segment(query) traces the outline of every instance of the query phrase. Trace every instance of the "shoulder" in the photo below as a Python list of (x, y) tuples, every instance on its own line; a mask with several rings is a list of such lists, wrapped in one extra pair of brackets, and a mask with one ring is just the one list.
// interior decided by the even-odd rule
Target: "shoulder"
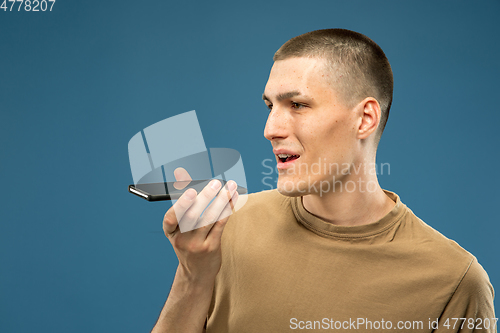
[(443, 318), (478, 318), (483, 319), (495, 317), (494, 304), (494, 291), (487, 274), (483, 268), (474, 257), (471, 263), (466, 271), (463, 275), (458, 285), (454, 291), (442, 315)]
[(420, 262), (430, 270), (435, 277), (445, 280), (453, 281), (452, 285), (456, 287), (463, 286), (468, 290), (474, 290), (474, 283), (477, 287), (486, 288), (489, 284), (489, 280), (487, 274), (478, 262), (475, 256), (461, 246), (455, 241), (447, 237), (429, 225), (419, 218), (407, 207), (407, 211), (402, 222), (401, 227), (405, 236), (401, 239), (410, 246), (412, 255), (414, 262)]
[(464, 269), (468, 267), (475, 258), (473, 255), (462, 247), (455, 241), (447, 237), (426, 223), (421, 219), (415, 215), (411, 209), (407, 208), (407, 211), (404, 217), (404, 222), (403, 227), (408, 227), (411, 232), (412, 243), (418, 248), (428, 254), (434, 254), (435, 261), (440, 259), (444, 260), (459, 261), (465, 265)]
[(474, 297), (484, 295), (490, 295), (493, 299), (494, 291), (488, 276), (485, 270), (479, 263), (474, 256), (473, 259), (462, 279), (457, 290), (459, 292), (463, 295), (466, 295), (470, 297)]

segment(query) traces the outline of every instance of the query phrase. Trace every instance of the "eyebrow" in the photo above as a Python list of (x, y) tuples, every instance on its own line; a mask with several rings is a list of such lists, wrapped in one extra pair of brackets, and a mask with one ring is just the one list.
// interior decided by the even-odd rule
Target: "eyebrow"
[[(295, 90), (294, 91), (284, 92), (286, 93), (281, 93), (276, 96), (277, 101), (280, 101), (291, 98), (295, 96), (301, 95), (299, 91)], [(270, 101), (270, 99), (264, 94), (263, 93), (262, 98), (263, 100), (271, 102)]]

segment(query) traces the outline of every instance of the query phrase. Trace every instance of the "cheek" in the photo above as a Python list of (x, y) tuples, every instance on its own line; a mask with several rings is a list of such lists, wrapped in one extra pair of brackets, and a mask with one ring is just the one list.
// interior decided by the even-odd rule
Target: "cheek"
[(335, 156), (336, 157), (341, 157), (345, 155), (345, 151), (350, 149), (350, 139), (351, 129), (345, 122), (338, 120), (328, 124), (324, 123), (309, 132), (309, 137), (310, 139), (309, 144), (318, 156), (327, 158)]

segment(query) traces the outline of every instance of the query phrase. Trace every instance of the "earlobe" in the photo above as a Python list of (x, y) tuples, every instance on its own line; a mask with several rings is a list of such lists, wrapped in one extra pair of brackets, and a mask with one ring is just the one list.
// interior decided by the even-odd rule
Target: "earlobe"
[(372, 133), (376, 132), (381, 117), (381, 113), (380, 106), (377, 100), (371, 97), (368, 97), (360, 103), (361, 113), (361, 121), (360, 125), (358, 129), (358, 139), (365, 139), (369, 137)]

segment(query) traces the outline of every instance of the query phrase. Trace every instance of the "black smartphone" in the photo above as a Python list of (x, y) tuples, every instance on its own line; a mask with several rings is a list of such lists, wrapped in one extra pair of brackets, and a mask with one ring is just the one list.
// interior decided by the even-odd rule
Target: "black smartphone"
[[(129, 185), (128, 190), (129, 192), (149, 201), (162, 201), (178, 199), (188, 188), (194, 188), (198, 193), (213, 179), (208, 179), (206, 180), (178, 181), (176, 182), (150, 183), (145, 184)], [(240, 194), (246, 194), (248, 189), (238, 186), (236, 191)], [(223, 186), (228, 182), (218, 179), (222, 184)]]

